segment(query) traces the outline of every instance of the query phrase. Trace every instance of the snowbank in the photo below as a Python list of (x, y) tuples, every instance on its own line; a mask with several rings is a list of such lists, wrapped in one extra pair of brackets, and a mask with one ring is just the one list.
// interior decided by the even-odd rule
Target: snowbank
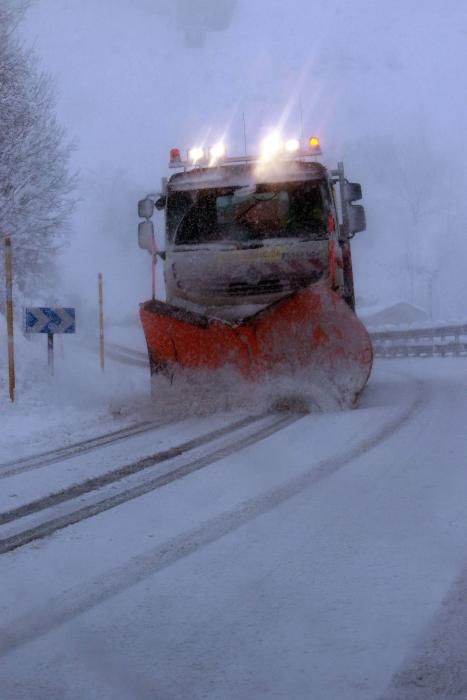
[(122, 425), (146, 419), (151, 409), (148, 375), (141, 367), (129, 367), (107, 362), (104, 374), (100, 369), (96, 343), (88, 348), (83, 345), (81, 336), (55, 336), (55, 376), (50, 376), (47, 365), (47, 344), (45, 335), (39, 334), (27, 339), (16, 325), (14, 332), (16, 379), (15, 402), (11, 403), (9, 399), (6, 330), (5, 318), (0, 316), (0, 352), (4, 359), (0, 363), (0, 401), (2, 416), (0, 436), (0, 464), (22, 456), (73, 442), (118, 428)]

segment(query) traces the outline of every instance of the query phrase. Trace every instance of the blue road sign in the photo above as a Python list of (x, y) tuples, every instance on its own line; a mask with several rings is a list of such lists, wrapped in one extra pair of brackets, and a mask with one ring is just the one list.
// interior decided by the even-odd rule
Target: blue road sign
[(58, 308), (36, 307), (30, 307), (25, 309), (24, 320), (24, 328), (26, 333), (44, 333), (48, 334), (63, 333), (75, 333), (75, 308)]

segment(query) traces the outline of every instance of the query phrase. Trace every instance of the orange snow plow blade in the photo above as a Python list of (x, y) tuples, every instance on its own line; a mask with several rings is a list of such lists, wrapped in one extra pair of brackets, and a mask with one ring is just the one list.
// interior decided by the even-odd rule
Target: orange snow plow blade
[(365, 327), (340, 297), (327, 288), (315, 286), (302, 289), (252, 315), (229, 322), (190, 312), (159, 301), (149, 301), (141, 304), (140, 314), (151, 360), (152, 369), (173, 371), (178, 366), (189, 369), (216, 369), (226, 366), (234, 366), (250, 381), (278, 372), (288, 374), (310, 369), (329, 382), (352, 403), (363, 389), (369, 377), (372, 364), (372, 350), (371, 341)]

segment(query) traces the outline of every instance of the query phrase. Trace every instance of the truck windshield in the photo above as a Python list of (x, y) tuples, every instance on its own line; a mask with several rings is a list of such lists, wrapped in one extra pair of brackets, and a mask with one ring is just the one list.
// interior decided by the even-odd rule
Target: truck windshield
[(214, 189), (172, 193), (169, 197), (167, 209), (169, 236), (178, 245), (226, 241), (251, 241), (280, 238), (303, 238), (320, 240), (327, 237), (327, 215), (329, 210), (325, 182), (313, 182), (273, 185), (258, 185), (255, 191), (246, 188)]

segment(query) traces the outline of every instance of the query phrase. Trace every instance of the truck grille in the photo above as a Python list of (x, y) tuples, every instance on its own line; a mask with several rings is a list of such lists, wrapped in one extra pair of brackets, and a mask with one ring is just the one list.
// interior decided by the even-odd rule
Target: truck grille
[(210, 285), (206, 288), (206, 292), (215, 296), (221, 296), (234, 297), (289, 293), (307, 285), (315, 283), (321, 276), (322, 272), (316, 272), (301, 278), (295, 278), (291, 280), (276, 278), (263, 278), (257, 284), (252, 284), (245, 281), (237, 281), (222, 285)]

